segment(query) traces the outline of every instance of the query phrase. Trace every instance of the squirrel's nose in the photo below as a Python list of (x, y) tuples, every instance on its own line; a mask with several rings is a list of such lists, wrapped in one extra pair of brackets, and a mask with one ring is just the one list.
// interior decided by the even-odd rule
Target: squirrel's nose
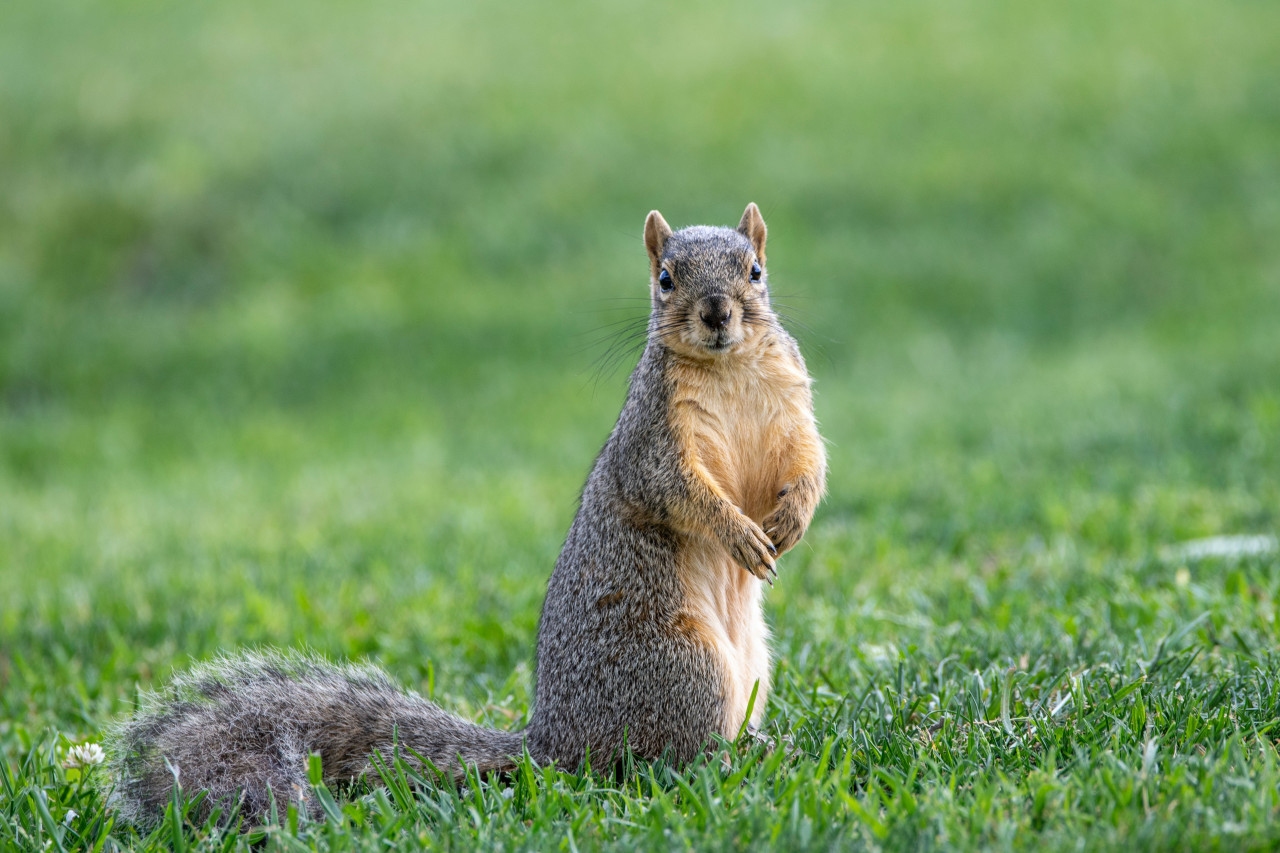
[(728, 300), (721, 297), (716, 297), (707, 301), (700, 314), (701, 321), (708, 327), (714, 330), (722, 329), (728, 325), (732, 315), (732, 307)]

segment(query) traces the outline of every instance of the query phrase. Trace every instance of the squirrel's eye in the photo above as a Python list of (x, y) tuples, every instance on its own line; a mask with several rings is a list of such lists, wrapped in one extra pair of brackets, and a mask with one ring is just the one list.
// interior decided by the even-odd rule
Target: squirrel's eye
[(669, 292), (673, 289), (674, 285), (672, 278), (669, 272), (664, 268), (659, 275), (658, 280), (661, 290), (665, 293)]
[(760, 266), (757, 262), (753, 262), (750, 274), (750, 280), (753, 282), (758, 282), (761, 280), (762, 270)]

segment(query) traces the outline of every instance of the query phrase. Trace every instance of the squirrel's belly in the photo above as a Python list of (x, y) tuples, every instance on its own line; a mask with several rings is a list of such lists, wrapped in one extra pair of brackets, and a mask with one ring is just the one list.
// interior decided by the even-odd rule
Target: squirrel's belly
[(752, 724), (758, 725), (763, 719), (770, 683), (769, 632), (763, 616), (761, 582), (736, 564), (719, 543), (705, 540), (691, 543), (681, 550), (680, 575), (685, 615), (700, 626), (699, 636), (704, 637), (716, 659), (722, 680), (721, 735), (732, 739), (738, 734), (750, 706)]

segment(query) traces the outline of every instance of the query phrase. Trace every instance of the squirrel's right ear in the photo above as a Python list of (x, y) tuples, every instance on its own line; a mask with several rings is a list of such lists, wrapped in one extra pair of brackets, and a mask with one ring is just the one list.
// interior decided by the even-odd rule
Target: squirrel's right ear
[(659, 211), (653, 210), (648, 215), (645, 222), (644, 235), (645, 245), (656, 274), (656, 268), (659, 266), (663, 250), (668, 240), (672, 235), (672, 230)]

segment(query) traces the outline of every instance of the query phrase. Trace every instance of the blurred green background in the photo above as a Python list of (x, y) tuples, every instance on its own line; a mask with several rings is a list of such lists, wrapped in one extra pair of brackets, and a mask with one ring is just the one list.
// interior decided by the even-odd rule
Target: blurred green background
[(0, 663), (6, 750), (17, 748), (13, 726), (95, 733), (144, 686), (192, 658), (252, 643), (307, 644), (338, 656), (374, 655), (416, 688), (446, 691), (464, 711), (489, 701), (525, 713), (538, 606), (580, 485), (620, 406), (631, 354), (609, 365), (610, 323), (643, 317), (647, 281), (640, 227), (655, 206), (674, 224), (734, 224), (750, 200), (768, 221), (771, 285), (809, 359), (831, 460), (831, 495), (768, 601), (784, 669), (817, 643), (840, 685), (861, 643), (913, 643), (936, 663), (935, 628), (958, 625), (978, 663), (1093, 630), (1120, 648), (1199, 606), (1147, 594), (1173, 572), (1142, 561), (1184, 538), (1276, 531), (1280, 498), (1280, 4), (1252, 2), (1103, 2), (491, 3), (10, 2), (0, 12)]

